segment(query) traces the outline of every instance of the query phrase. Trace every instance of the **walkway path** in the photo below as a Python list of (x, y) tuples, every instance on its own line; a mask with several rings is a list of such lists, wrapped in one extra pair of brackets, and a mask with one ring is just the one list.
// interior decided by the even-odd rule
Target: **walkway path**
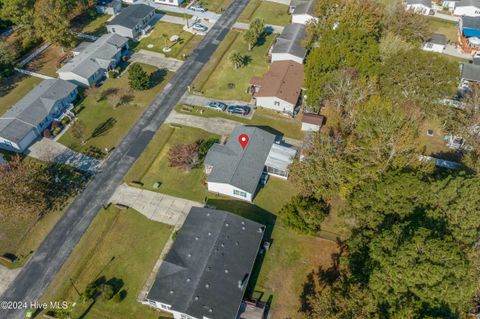
[(129, 186), (126, 184), (121, 184), (116, 190), (110, 200), (111, 203), (125, 205), (134, 209), (142, 214), (151, 220), (152, 220), (174, 226), (181, 226), (183, 223), (188, 213), (192, 207), (203, 207), (204, 205), (198, 202), (197, 202), (175, 197), (160, 193)]
[(29, 156), (47, 162), (51, 162), (68, 165), (84, 171), (95, 172), (99, 170), (102, 163), (102, 161), (89, 157), (80, 153), (78, 153), (59, 143), (46, 138), (42, 138), (30, 146), (26, 153)]
[[(52, 281), (82, 237), (99, 211), (110, 199), (119, 185), (123, 184), (123, 178), (134, 163), (141, 155), (169, 114), (175, 107), (194, 79), (209, 60), (219, 44), (225, 37), (238, 17), (248, 4), (248, 0), (235, 0), (225, 11), (214, 26), (209, 31), (197, 47), (171, 79), (162, 92), (158, 94), (136, 123), (131, 127), (127, 134), (120, 142), (102, 166), (102, 170), (94, 177), (81, 194), (77, 197), (38, 248), (5, 293), (0, 298), (5, 301), (16, 301), (21, 300), (29, 303), (40, 299), (46, 289)], [(12, 310), (0, 309), (0, 318), (17, 319), (24, 318), (26, 310)]]
[(130, 60), (133, 62), (139, 62), (151, 65), (161, 69), (167, 69), (170, 71), (175, 72), (183, 65), (183, 61), (177, 59), (171, 58), (166, 57), (164, 54), (142, 49), (141, 50), (133, 54)]

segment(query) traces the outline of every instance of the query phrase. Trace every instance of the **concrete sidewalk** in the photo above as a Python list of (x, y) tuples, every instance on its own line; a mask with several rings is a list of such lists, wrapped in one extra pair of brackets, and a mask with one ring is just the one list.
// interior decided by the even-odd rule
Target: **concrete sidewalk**
[(63, 164), (71, 166), (83, 171), (88, 171), (93, 173), (99, 170), (103, 162), (80, 153), (78, 153), (59, 143), (46, 138), (42, 138), (30, 146), (25, 155), (38, 159), (42, 161)]

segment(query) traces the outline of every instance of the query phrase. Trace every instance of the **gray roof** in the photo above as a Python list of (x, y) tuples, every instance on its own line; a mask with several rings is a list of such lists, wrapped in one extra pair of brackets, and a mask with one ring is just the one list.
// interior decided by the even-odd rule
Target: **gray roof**
[(480, 17), (462, 16), (460, 22), (461, 27), (463, 28), (476, 29), (480, 29)]
[(432, 1), (430, 0), (406, 0), (406, 4), (409, 5), (418, 4), (422, 4), (430, 8), (432, 7)]
[(69, 72), (77, 74), (83, 78), (88, 79), (100, 69), (105, 69), (109, 67), (117, 53), (128, 43), (128, 39), (117, 34), (109, 33), (102, 36), (95, 41), (86, 45), (86, 41), (78, 47), (79, 51), (75, 51), (80, 54), (75, 56), (56, 72), (58, 73)]
[(446, 45), (447, 41), (447, 39), (445, 35), (443, 34), (434, 33), (428, 42), (430, 43), (442, 45)]
[[(254, 195), (265, 166), (265, 163), (275, 139), (275, 135), (256, 127), (246, 126), (237, 126), (232, 133), (225, 145), (215, 144), (210, 148), (205, 159), (204, 164), (214, 166), (208, 177), (208, 182), (229, 184)], [(247, 134), (249, 137), (249, 142), (244, 151), (238, 141), (238, 137), (242, 134)]]
[(265, 163), (266, 166), (280, 170), (288, 171), (288, 166), (292, 163), (294, 158), (296, 154), (296, 150), (292, 148), (277, 144), (273, 144), (270, 152)]
[(472, 81), (480, 82), (480, 65), (462, 63), (461, 66), (461, 79), (465, 80)]
[(461, 7), (472, 6), (480, 8), (480, 0), (460, 0), (462, 1), (458, 1), (455, 5), (455, 7)]
[(294, 23), (286, 26), (283, 30), (281, 34), (277, 39), (273, 47), (272, 53), (288, 53), (298, 57), (303, 58), (306, 56), (307, 51), (301, 44), (302, 40), (306, 37), (305, 26), (302, 24)]
[(232, 319), (236, 318), (264, 233), (264, 226), (239, 216), (223, 211), (211, 209), (193, 207), (176, 237), (174, 244), (162, 263), (153, 285), (146, 299), (171, 305), (171, 309), (198, 318), (205, 316), (212, 319)]
[(148, 5), (142, 4), (134, 4), (130, 5), (122, 11), (109, 22), (108, 25), (119, 25), (127, 28), (132, 29), (138, 24), (153, 11), (156, 9)]
[(4, 114), (0, 118), (0, 136), (17, 143), (25, 137), (49, 115), (53, 107), (57, 101), (67, 98), (77, 87), (77, 86), (69, 82), (59, 79), (48, 79), (41, 82)]
[(298, 2), (295, 4), (295, 7), (292, 14), (297, 15), (303, 14), (307, 14), (311, 15), (314, 13), (316, 1), (312, 0), (308, 1), (304, 1)]

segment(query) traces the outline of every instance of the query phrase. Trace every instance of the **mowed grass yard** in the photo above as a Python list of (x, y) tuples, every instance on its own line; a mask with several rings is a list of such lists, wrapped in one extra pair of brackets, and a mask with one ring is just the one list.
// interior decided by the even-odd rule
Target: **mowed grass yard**
[[(95, 319), (149, 319), (170, 318), (150, 308), (137, 302), (137, 297), (153, 268), (172, 230), (171, 226), (152, 221), (132, 209), (120, 210), (112, 206), (107, 209), (100, 211), (83, 237), (46, 291), (41, 300), (45, 302), (57, 300), (64, 300), (77, 303), (73, 309), (72, 318)], [(88, 284), (102, 277), (108, 281), (115, 282), (118, 288), (126, 290), (126, 298), (120, 302), (97, 300), (92, 306), (91, 302), (82, 303), (74, 289), (70, 280), (72, 280), (76, 288), (83, 292)]]
[[(133, 166), (125, 177), (125, 181), (128, 183), (135, 181), (144, 183), (144, 188), (154, 191), (157, 191), (171, 195), (196, 201), (203, 202), (207, 192), (204, 182), (206, 177), (202, 167), (193, 168), (189, 171), (169, 166), (169, 160), (168, 155), (170, 148), (178, 144), (187, 144), (194, 143), (200, 140), (219, 139), (219, 136), (196, 128), (176, 126), (163, 125), (157, 132), (143, 153)], [(157, 182), (161, 183), (159, 189), (154, 189), (152, 185)]]
[(272, 296), (272, 301), (270, 313), (270, 318), (285, 318), (300, 319), (306, 316), (298, 311), (302, 307), (300, 298), (309, 273), (313, 271), (318, 271), (319, 267), (328, 268), (331, 264), (331, 254), (337, 252), (338, 247), (336, 243), (310, 236), (300, 235), (285, 227), (277, 216), (278, 212), (296, 193), (295, 187), (291, 182), (271, 177), (265, 187), (261, 188), (252, 204), (209, 193), (209, 199), (207, 204), (231, 212), (267, 225), (266, 237), (271, 239), (271, 246), (263, 258), (258, 257), (249, 285), (249, 292), (263, 293), (262, 301), (266, 301)]
[[(251, 97), (246, 91), (251, 78), (254, 76), (263, 76), (268, 69), (269, 65), (267, 53), (275, 38), (275, 34), (269, 34), (256, 45), (252, 51), (248, 51), (248, 46), (243, 37), (244, 31), (232, 30), (227, 35), (218, 48), (210, 60), (193, 82), (193, 89), (202, 93), (206, 96), (214, 98), (223, 99), (251, 101)], [(238, 69), (234, 69), (229, 57), (233, 52), (237, 52), (247, 57), (248, 63), (244, 66)]]
[[(92, 146), (102, 149), (115, 147), (145, 110), (168, 81), (172, 77), (173, 73), (158, 69), (152, 66), (141, 64), (144, 69), (150, 74), (154, 73), (154, 85), (151, 89), (143, 91), (136, 91), (129, 88), (128, 79), (128, 71), (126, 71), (118, 78), (106, 80), (104, 84), (94, 94), (94, 90), (88, 90), (85, 98), (76, 109), (81, 109), (78, 115), (78, 120), (83, 124), (86, 138), (86, 143), (82, 145), (81, 141), (73, 136), (70, 129), (59, 139), (59, 142), (79, 152), (87, 152), (88, 148)], [(108, 99), (108, 94), (120, 94), (125, 98), (126, 102), (114, 109)], [(99, 95), (106, 94), (106, 98), (97, 101)]]
[(251, 0), (240, 16), (239, 15), (238, 21), (243, 22), (249, 22), (254, 20), (258, 18), (263, 19), (266, 24), (285, 26), (291, 22), (291, 15), (288, 13), (289, 7), (288, 5), (281, 4), (263, 0)]
[(297, 139), (304, 139), (304, 134), (301, 130), (301, 121), (299, 115), (294, 119), (283, 116), (272, 110), (258, 108), (251, 119), (245, 117), (233, 115), (223, 112), (213, 110), (206, 107), (196, 106), (177, 105), (174, 111), (185, 114), (209, 118), (219, 117), (245, 124), (267, 127), (282, 133), (287, 137)]
[(232, 0), (200, 0), (199, 2), (203, 7), (208, 9), (208, 11), (210, 11), (220, 13), (227, 9), (229, 5), (234, 1)]
[(107, 32), (106, 25), (108, 21), (111, 17), (111, 15), (104, 14), (100, 14), (92, 17), (86, 14), (76, 18), (72, 22), (72, 27), (74, 31), (79, 32), (86, 33), (94, 35), (99, 36)]
[(5, 79), (0, 79), (0, 114), (4, 113), (42, 81), (42, 79), (28, 76), (16, 73), (15, 74)]
[(458, 27), (456, 22), (448, 21), (441, 19), (433, 17), (429, 17), (429, 30), (433, 33), (437, 33), (444, 34), (447, 38), (447, 40), (455, 43), (458, 42)]
[[(142, 39), (135, 48), (137, 51), (141, 49), (152, 51), (164, 54), (168, 57), (178, 58), (183, 59), (183, 55), (188, 56), (198, 44), (203, 37), (198, 35), (194, 35), (191, 33), (183, 30), (183, 25), (181, 25), (158, 21), (153, 30), (148, 37)], [(176, 42), (171, 42), (169, 39), (174, 35), (179, 36), (180, 40)], [(167, 53), (162, 51), (166, 44), (172, 50)], [(164, 34), (168, 36), (165, 44)]]

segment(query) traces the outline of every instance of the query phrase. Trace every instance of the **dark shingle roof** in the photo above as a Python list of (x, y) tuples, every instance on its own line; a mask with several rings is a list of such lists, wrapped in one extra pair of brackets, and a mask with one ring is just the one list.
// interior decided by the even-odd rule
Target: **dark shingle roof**
[(465, 80), (472, 81), (480, 82), (480, 65), (462, 63), (461, 66), (461, 78)]
[(128, 28), (132, 29), (143, 19), (147, 16), (153, 11), (156, 10), (152, 7), (144, 4), (134, 4), (129, 6), (122, 11), (113, 19), (107, 25), (119, 25)]
[(465, 16), (460, 17), (461, 21), (460, 23), (462, 28), (475, 29), (480, 29), (480, 17), (475, 17)]
[(308, 1), (306, 1), (298, 2), (295, 6), (294, 10), (292, 14), (297, 15), (303, 14), (307, 14), (312, 15), (315, 9), (315, 7), (316, 1), (312, 0)]
[(25, 137), (49, 115), (53, 107), (57, 101), (65, 99), (76, 89), (76, 85), (60, 79), (48, 79), (41, 82), (20, 100), (9, 110), (4, 114), (0, 116), (0, 136), (4, 137), (15, 142), (19, 142)]
[(430, 43), (442, 45), (446, 45), (447, 41), (447, 39), (445, 35), (443, 34), (434, 33), (431, 38), (428, 42)]
[[(208, 182), (229, 184), (252, 194), (256, 191), (258, 184), (263, 172), (266, 160), (271, 149), (275, 139), (275, 135), (256, 127), (242, 126), (237, 126), (232, 133), (225, 145), (215, 144), (211, 147), (203, 163), (214, 166), (208, 177)], [(247, 134), (249, 137), (249, 142), (244, 151), (238, 141), (238, 137), (242, 134)]]
[(305, 58), (307, 51), (301, 44), (302, 40), (306, 37), (305, 26), (302, 24), (294, 23), (286, 26), (283, 30), (281, 34), (277, 39), (272, 51), (272, 53), (288, 53), (298, 57)]
[(192, 208), (183, 225), (176, 237), (174, 244), (162, 263), (153, 286), (148, 294), (147, 299), (171, 305), (171, 309), (198, 318), (205, 316), (212, 319), (232, 319), (236, 318), (263, 236), (264, 226), (234, 214), (228, 212), (204, 208)]
[(406, 0), (406, 3), (409, 5), (418, 4), (422, 4), (430, 8), (432, 7), (432, 1), (430, 0)]
[(479, 7), (480, 9), (480, 0), (459, 0), (455, 5), (455, 7), (466, 7), (470, 6)]

